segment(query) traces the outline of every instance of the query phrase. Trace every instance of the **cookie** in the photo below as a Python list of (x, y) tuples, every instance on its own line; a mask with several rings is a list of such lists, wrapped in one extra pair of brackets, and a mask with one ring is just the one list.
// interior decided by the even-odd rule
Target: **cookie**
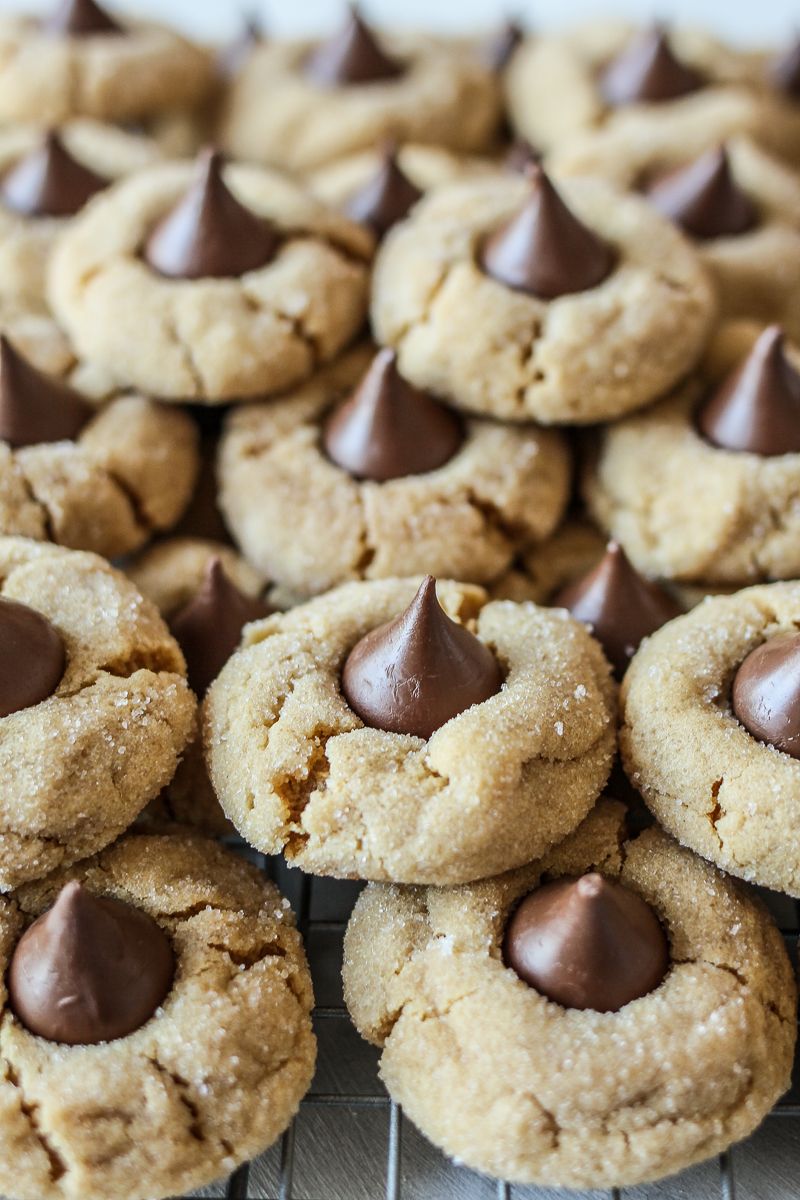
[[(0, 942), (4, 978), (9, 964), (10, 993), (3, 987), (2, 1161), (1, 1188), (26, 1200), (164, 1197), (200, 1189), (266, 1148), (287, 1127), (313, 1075), (316, 1048), (309, 1015), (314, 996), (303, 950), (288, 903), (258, 871), (213, 842), (189, 835), (157, 836), (129, 835), (95, 857), (22, 888), (0, 901)], [(98, 1031), (113, 1039), (81, 1044)], [(56, 1044), (50, 1033), (76, 1044)], [(47, 1031), (35, 1037), (29, 1025)], [(151, 1001), (164, 992), (154, 1012)], [(153, 979), (157, 960), (162, 978)]]
[(360, 348), (300, 389), (270, 404), (241, 406), (228, 416), (219, 452), (220, 503), (227, 523), (248, 560), (265, 575), (292, 593), (308, 596), (355, 578), (375, 579), (423, 571), (482, 583), (503, 573), (518, 550), (551, 534), (567, 504), (570, 476), (570, 451), (560, 434), (530, 426), (505, 426), (478, 419), (464, 421), (436, 398), (411, 387), (398, 373), (393, 352)]
[(402, 142), (420, 142), (470, 154), (488, 147), (500, 118), (500, 93), (494, 73), (469, 46), (405, 33), (377, 38), (356, 12), (350, 12), (343, 29), (323, 43), (274, 41), (255, 47), (230, 92), (220, 127), (220, 142), (234, 157), (265, 162), (296, 172), (307, 171), (347, 155), (370, 149), (390, 135)]
[(440, 609), (431, 579), (418, 589), (418, 580), (394, 580), (347, 584), (305, 605), (248, 627), (241, 646), (209, 690), (204, 709), (204, 732), (209, 773), (224, 810), (247, 840), (266, 853), (283, 851), (289, 861), (315, 874), (444, 884), (489, 875), (528, 860), (565, 836), (588, 813), (608, 774), (614, 747), (614, 687), (598, 644), (564, 612), (489, 600), (481, 588), (439, 582)]
[(633, 415), (601, 432), (596, 460), (584, 476), (584, 491), (591, 513), (599, 524), (622, 543), (635, 565), (647, 574), (680, 581), (739, 585), (761, 579), (794, 577), (800, 570), (796, 496), (800, 471), (800, 444), (796, 432), (796, 415), (800, 397), (797, 351), (785, 352), (779, 328), (766, 329), (744, 361), (718, 381), (701, 374), (644, 413)]
[(45, 307), (46, 275), (49, 258), (59, 234), (88, 201), (116, 179), (153, 163), (161, 156), (157, 146), (149, 138), (84, 118), (72, 120), (57, 130), (44, 131), (34, 126), (15, 126), (0, 130), (0, 291), (3, 296), (34, 308)]
[(568, 516), (564, 522), (547, 538), (517, 557), (511, 567), (489, 587), (492, 598), (534, 602), (544, 606), (563, 588), (591, 570), (604, 553), (606, 541), (602, 531), (582, 516)]
[(6, 782), (0, 820), (0, 888), (6, 890), (99, 850), (118, 836), (171, 778), (191, 733), (196, 705), (185, 681), (185, 664), (179, 649), (152, 604), (142, 598), (127, 579), (98, 557), (20, 538), (1, 538), (0, 573), (3, 582), (0, 615), (5, 630), (0, 668), (0, 761)]
[(57, 123), (79, 115), (112, 122), (135, 121), (169, 108), (194, 105), (204, 96), (212, 79), (209, 55), (169, 28), (149, 22), (119, 22), (92, 0), (71, 0), (41, 20), (30, 16), (8, 15), (0, 17), (0, 122), (31, 121)]
[(388, 234), (376, 259), (371, 318), (377, 340), (397, 349), (400, 371), (416, 385), (450, 397), (465, 409), (512, 421), (535, 419), (543, 423), (588, 423), (613, 418), (652, 401), (686, 373), (699, 356), (712, 320), (714, 300), (709, 282), (694, 250), (682, 236), (638, 197), (623, 197), (596, 180), (563, 180), (556, 189), (542, 173), (536, 173), (527, 181), (504, 177), (444, 186), (418, 203), (411, 216)]
[(495, 879), (446, 890), (371, 884), (358, 899), (345, 939), (344, 986), (350, 1013), (360, 1033), (382, 1048), (380, 1073), (391, 1095), (431, 1141), (472, 1168), (516, 1183), (585, 1189), (634, 1186), (673, 1173), (716, 1154), (753, 1131), (790, 1083), (795, 1035), (796, 983), (781, 937), (759, 900), (653, 827), (632, 840), (626, 838), (623, 805), (604, 800), (571, 837), (546, 857)]
[[(654, 635), (635, 658), (623, 688), (620, 743), (625, 769), (660, 822), (681, 841), (731, 873), (797, 897), (800, 893), (800, 849), (793, 820), (800, 770), (786, 736), (794, 736), (797, 703), (794, 688), (795, 670), (789, 659), (784, 666), (784, 684), (767, 676), (736, 698), (737, 680), (751, 652), (781, 649), (781, 635), (795, 635), (800, 611), (800, 587), (795, 583), (775, 583), (712, 598)], [(759, 727), (753, 716), (754, 697), (784, 730)]]
[[(196, 430), (188, 415), (136, 394), (91, 397), (58, 376), (41, 372), (0, 334), (0, 533), (53, 541), (74, 549), (89, 550), (109, 558), (132, 552), (178, 519), (189, 501), (199, 465)], [(70, 375), (86, 385), (99, 382), (90, 369), (75, 368)]]
[(296, 385), (331, 358), (358, 332), (365, 314), (371, 235), (330, 211), (292, 182), (261, 167), (239, 165), (223, 166), (217, 154), (205, 154), (196, 167), (184, 162), (158, 165), (116, 185), (76, 219), (61, 240), (50, 269), (50, 301), (81, 354), (110, 372), (117, 382), (170, 400), (191, 399), (207, 404), (271, 393)]

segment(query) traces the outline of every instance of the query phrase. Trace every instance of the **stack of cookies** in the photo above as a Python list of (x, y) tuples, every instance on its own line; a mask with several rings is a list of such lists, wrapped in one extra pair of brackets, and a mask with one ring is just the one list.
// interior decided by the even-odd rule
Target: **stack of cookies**
[(0, 1192), (25, 1200), (142, 1200), (201, 1188), (267, 1147), (288, 1125), (314, 1073), (311, 980), (289, 905), (260, 873), (214, 839), (229, 834), (310, 874), (366, 881), (345, 937), (344, 991), (355, 1026), (379, 1047), (387, 1089), (435, 1144), (476, 1169), (514, 1182), (593, 1189), (653, 1181), (722, 1151), (754, 1130), (788, 1086), (795, 1044), (795, 973), (753, 882), (800, 898), (800, 581), (800, 295), (800, 54), (734, 50), (695, 30), (594, 25), (551, 37), (507, 27), (482, 40), (376, 32), (355, 9), (321, 41), (277, 41), (256, 27), (216, 52), (83, 0), (65, 0), (44, 18), (0, 18), (0, 758), (7, 782), (0, 796), (0, 950), (5, 978), (0, 1033)]

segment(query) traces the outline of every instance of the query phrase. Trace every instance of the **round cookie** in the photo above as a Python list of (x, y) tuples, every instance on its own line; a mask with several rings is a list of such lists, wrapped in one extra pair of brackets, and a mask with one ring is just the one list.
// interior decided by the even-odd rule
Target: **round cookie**
[[(0, 889), (6, 890), (97, 851), (118, 836), (171, 778), (191, 733), (196, 705), (186, 683), (184, 659), (154, 606), (138, 594), (131, 583), (98, 557), (20, 538), (1, 538), (0, 547), (1, 599), (34, 609), (51, 623), (63, 648), (63, 667), (54, 686), (42, 691), (40, 700), (16, 711), (6, 703), (0, 723), (0, 768), (6, 781), (0, 815)], [(43, 656), (42, 647), (27, 654), (23, 671), (14, 658), (14, 645), (5, 631), (3, 639), (3, 692), (15, 679), (29, 679)], [(0, 619), (10, 610), (3, 604)]]
[(406, 33), (381, 36), (379, 46), (356, 12), (351, 12), (344, 29), (325, 43), (274, 41), (255, 47), (230, 91), (220, 127), (220, 144), (236, 157), (268, 163), (300, 173), (354, 153), (370, 149), (389, 135), (403, 142), (421, 142), (469, 154), (488, 147), (500, 118), (500, 95), (495, 76), (469, 46)]
[(151, 164), (161, 156), (158, 147), (149, 138), (85, 118), (69, 121), (56, 132), (46, 133), (37, 126), (13, 126), (0, 130), (0, 295), (32, 307), (44, 307), (47, 265), (58, 235), (89, 198), (117, 179)]
[[(614, 748), (614, 687), (600, 647), (566, 612), (490, 600), (481, 589), (464, 584), (438, 583), (439, 598), (464, 637), (468, 628), (497, 656), (505, 677), (501, 690), (448, 720), (427, 739), (366, 726), (340, 691), (340, 675), (359, 639), (420, 601), (417, 580), (388, 580), (344, 585), (323, 597), (247, 628), (240, 648), (211, 687), (204, 706), (204, 735), (210, 776), (223, 808), (246, 840), (267, 853), (283, 851), (290, 862), (318, 874), (444, 884), (486, 876), (528, 860), (565, 836), (587, 814), (608, 775)], [(436, 670), (452, 685), (455, 667), (437, 660)], [(426, 613), (438, 630), (442, 613)], [(398, 669), (398, 694), (405, 692)]]
[(114, 186), (76, 220), (62, 238), (50, 270), (50, 301), (80, 353), (107, 370), (118, 382), (170, 400), (191, 399), (208, 404), (273, 393), (302, 382), (321, 363), (328, 361), (358, 332), (365, 314), (371, 238), (366, 231), (336, 215), (283, 176), (254, 165), (221, 166), (218, 156), (206, 155), (195, 168), (186, 162), (157, 165)]
[[(371, 884), (359, 897), (347, 931), (343, 972), (346, 1002), (359, 1032), (382, 1048), (380, 1071), (391, 1095), (429, 1139), (469, 1167), (516, 1183), (584, 1189), (636, 1186), (710, 1157), (751, 1133), (790, 1083), (795, 1031), (796, 990), (791, 966), (780, 935), (760, 902), (655, 828), (626, 840), (623, 805), (604, 800), (571, 837), (544, 859), (492, 880), (442, 890)], [(643, 899), (660, 920), (669, 942), (670, 967), (660, 986), (614, 1012), (565, 1008), (541, 994), (504, 963), (503, 942), (507, 922), (521, 900), (548, 880), (582, 875), (589, 870), (625, 887), (627, 895)]]
[[(176, 523), (189, 501), (199, 466), (196, 428), (188, 415), (136, 394), (108, 394), (105, 380), (89, 366), (74, 365), (67, 379), (41, 372), (0, 334), (0, 532), (56, 542), (74, 549), (87, 550), (112, 558), (137, 550), (155, 533)], [(59, 358), (60, 334), (55, 328), (51, 343), (34, 346), (47, 359)]]
[[(629, 22), (588, 21), (563, 34), (528, 39), (516, 54), (505, 77), (506, 97), (515, 130), (546, 152), (578, 149), (585, 133), (595, 162), (602, 146), (607, 162), (627, 154), (631, 147), (649, 145), (651, 153), (673, 152), (690, 158), (733, 134), (748, 133), (778, 152), (789, 152), (796, 140), (793, 132), (775, 121), (771, 105), (758, 94), (757, 84), (763, 68), (763, 54), (730, 48), (701, 30), (689, 28), (636, 30)], [(626, 63), (609, 89), (603, 73), (625, 56)], [(605, 89), (616, 98), (611, 104), (604, 93)]]
[(268, 1147), (288, 1125), (313, 1075), (316, 1047), (310, 1019), (313, 996), (306, 960), (288, 903), (257, 870), (214, 843), (192, 835), (129, 835), (95, 857), (22, 888), (0, 902), (0, 943), (4, 976), (21, 933), (56, 900), (64, 883), (78, 881), (90, 905), (101, 897), (147, 914), (167, 938), (175, 959), (173, 983), (153, 1017), (127, 1035), (94, 1045), (63, 1045), (32, 1035), (14, 1013), (4, 985), (2, 1021), (4, 1073), (0, 1088), (4, 1119), (0, 1136), (3, 1164), (0, 1186), (24, 1200), (138, 1200), (141, 1196), (166, 1197), (200, 1189)]
[[(400, 371), (416, 385), (451, 397), (468, 410), (512, 421), (533, 419), (546, 423), (590, 423), (622, 415), (651, 401), (687, 372), (700, 355), (713, 314), (713, 291), (694, 250), (674, 228), (638, 197), (622, 196), (598, 180), (560, 180), (557, 192), (542, 175), (531, 182), (507, 177), (445, 186), (420, 201), (410, 218), (388, 233), (376, 261), (371, 314), (377, 340), (397, 349)], [(555, 283), (563, 289), (553, 297), (545, 290), (533, 294), (492, 277), (478, 264), (502, 233), (513, 266), (561, 268), (566, 263), (574, 274), (582, 269), (589, 256), (574, 250), (576, 227), (582, 240), (606, 263), (595, 285), (574, 285), (565, 267), (556, 271)]]
[(0, 122), (22, 121), (59, 122), (79, 115), (115, 122), (135, 121), (173, 107), (190, 106), (202, 99), (211, 82), (211, 64), (208, 54), (167, 27), (147, 22), (119, 22), (86, 0), (72, 0), (43, 21), (30, 16), (5, 15), (0, 18)]
[[(375, 579), (421, 571), (483, 583), (502, 573), (520, 548), (551, 534), (567, 503), (570, 477), (570, 453), (560, 433), (527, 426), (504, 426), (476, 418), (463, 423), (440, 404), (431, 412), (397, 374), (392, 357), (384, 350), (371, 364), (370, 348), (359, 348), (298, 390), (270, 404), (241, 406), (228, 415), (219, 451), (220, 503), (225, 519), (248, 560), (289, 592), (309, 596), (355, 578)], [(357, 408), (350, 415), (352, 438), (356, 420), (369, 430), (368, 447), (359, 441), (357, 453), (373, 452), (373, 466), (364, 458), (362, 475), (333, 459), (323, 440), (341, 401), (355, 394)], [(397, 444), (407, 433), (406, 455), (431, 448), (434, 438), (445, 438), (441, 465), (412, 467)], [(451, 423), (454, 441), (447, 441), (450, 430), (438, 428), (441, 421)]]
[(731, 709), (731, 691), (736, 672), (746, 656), (764, 642), (784, 632), (795, 633), (800, 616), (800, 584), (778, 583), (748, 588), (732, 595), (711, 598), (655, 635), (636, 656), (623, 686), (620, 744), (625, 769), (659, 821), (682, 842), (731, 873), (794, 896), (800, 895), (800, 851), (794, 815), (800, 793), (800, 767), (796, 759), (753, 737)]
[[(635, 565), (649, 575), (683, 582), (728, 585), (773, 578), (788, 578), (800, 573), (800, 518), (795, 501), (800, 473), (800, 441), (791, 439), (800, 403), (800, 362), (795, 349), (783, 356), (778, 328), (765, 331), (751, 352), (734, 372), (716, 381), (703, 372), (645, 412), (628, 417), (600, 432), (597, 455), (584, 475), (584, 495), (594, 520), (621, 542)], [(728, 433), (720, 423), (720, 440), (713, 441), (698, 428), (698, 414), (709, 411), (713, 397), (727, 398)], [(759, 431), (771, 439), (770, 445), (749, 441)], [(737, 377), (745, 381), (731, 391)], [(740, 441), (727, 440), (734, 433)]]

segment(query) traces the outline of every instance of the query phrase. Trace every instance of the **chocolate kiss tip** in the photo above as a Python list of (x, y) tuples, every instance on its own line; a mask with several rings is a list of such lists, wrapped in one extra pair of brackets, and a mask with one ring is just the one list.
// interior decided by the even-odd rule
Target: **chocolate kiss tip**
[(119, 900), (95, 896), (74, 880), (62, 887), (53, 907), (26, 929), (14, 952), (7, 979), (12, 1010), (27, 1029), (48, 1040), (73, 1045), (95, 1044), (125, 1036), (145, 1024), (165, 998), (174, 977), (174, 956), (168, 939), (148, 914)]
[(726, 377), (702, 404), (697, 415), (697, 425), (701, 434), (716, 447), (732, 451), (748, 452), (767, 457), (800, 452), (800, 375), (785, 353), (783, 330), (778, 326), (771, 326), (763, 331), (743, 363)]
[(800, 36), (798, 36), (784, 52), (776, 57), (770, 65), (769, 72), (771, 80), (775, 87), (782, 91), (792, 100), (800, 100)]
[(587, 290), (599, 285), (613, 269), (615, 258), (613, 249), (575, 216), (562, 199), (539, 164), (531, 163), (524, 171), (531, 184), (530, 194), (524, 205), (513, 217), (485, 239), (479, 255), (480, 265), (489, 276), (508, 287), (546, 299)]
[(223, 157), (219, 151), (208, 148), (198, 156), (196, 178), (173, 209), (158, 223), (145, 243), (144, 256), (149, 265), (160, 274), (173, 279), (224, 278), (237, 277), (266, 265), (275, 255), (279, 239), (274, 227), (241, 203), (228, 188), (223, 177)]
[(69, 217), (80, 211), (91, 197), (108, 186), (109, 181), (75, 159), (65, 147), (58, 134), (52, 130), (46, 133), (42, 143), (11, 166), (0, 180), (0, 199), (6, 208), (25, 216), (34, 217)]
[(582, 877), (561, 879), (543, 885), (523, 899), (508, 924), (504, 944), (504, 961), (526, 983), (551, 1000), (567, 1008), (614, 1013), (628, 1003), (654, 990), (664, 978), (669, 964), (669, 951), (666, 936), (653, 910), (637, 893), (594, 872)]
[(355, 193), (347, 200), (344, 213), (352, 220), (368, 226), (379, 240), (383, 238), (390, 228), (405, 218), (411, 208), (424, 194), (408, 177), (399, 165), (394, 145), (386, 148), (377, 172)]
[(796, 759), (800, 759), (800, 633), (795, 632), (776, 635), (752, 651), (743, 661), (735, 675), (732, 690), (732, 708), (736, 717), (754, 738), (770, 745)]
[(435, 580), (429, 575), (421, 584), (410, 606), (398, 617), (371, 631), (357, 643), (344, 664), (341, 689), (349, 705), (368, 727), (427, 739), (451, 718), (498, 693), (502, 685), (502, 674), (493, 653), (475, 636), (444, 613), (437, 600)]
[(680, 98), (701, 88), (705, 81), (698, 71), (680, 61), (673, 53), (665, 29), (659, 25), (655, 26), (638, 34), (608, 66), (601, 78), (600, 88), (604, 98), (610, 106), (617, 107), (635, 103), (657, 103)]
[(54, 693), (63, 676), (66, 664), (65, 650), (60, 634), (42, 613), (23, 604), (0, 597), (0, 718), (40, 703)]
[(80, 395), (65, 383), (40, 371), (24, 358), (4, 335), (0, 335), (0, 439), (13, 448), (75, 439), (93, 415), (93, 409)]
[(500, 72), (507, 66), (517, 49), (524, 40), (525, 34), (518, 22), (511, 20), (507, 20), (499, 31), (493, 37), (489, 38), (484, 49), (483, 60), (486, 66), (493, 72)]
[(618, 678), (622, 677), (632, 656), (644, 638), (681, 613), (682, 609), (665, 590), (636, 571), (621, 546), (611, 540), (602, 559), (589, 573), (557, 594), (551, 602), (556, 606), (567, 608), (576, 619), (587, 625), (600, 643)]
[(448, 462), (458, 451), (463, 441), (463, 426), (458, 416), (431, 396), (408, 383), (397, 371), (395, 351), (385, 348), (376, 355), (356, 391), (327, 420), (323, 434), (324, 447), (330, 459), (356, 478), (379, 482), (433, 471)]
[(648, 200), (658, 211), (693, 237), (704, 240), (741, 235), (754, 227), (758, 219), (757, 211), (749, 197), (739, 187), (733, 177), (726, 149), (721, 146), (709, 150), (693, 162), (670, 173), (652, 186), (648, 192)]
[(229, 579), (218, 556), (214, 556), (208, 561), (202, 582), (197, 592), (170, 620), (171, 631), (183, 650), (187, 663), (189, 684), (201, 698), (239, 644), (241, 632), (245, 624), (268, 616), (271, 610), (260, 598), (247, 596)]
[(387, 55), (354, 5), (349, 11), (346, 23), (340, 31), (319, 45), (306, 61), (305, 74), (319, 87), (366, 84), (395, 78), (403, 72), (402, 65)]
[(63, 0), (51, 17), (44, 22), (44, 28), (47, 32), (71, 36), (87, 36), (101, 34), (117, 34), (126, 32), (122, 26), (112, 18), (110, 14), (93, 0)]

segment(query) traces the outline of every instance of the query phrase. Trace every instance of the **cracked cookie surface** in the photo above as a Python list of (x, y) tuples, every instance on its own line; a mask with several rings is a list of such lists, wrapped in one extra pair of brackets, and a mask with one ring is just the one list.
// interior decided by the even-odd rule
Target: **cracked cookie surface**
[(0, 1111), (0, 1188), (24, 1200), (131, 1200), (182, 1194), (209, 1183), (265, 1149), (286, 1128), (314, 1074), (315, 1042), (309, 1015), (313, 999), (308, 969), (289, 905), (259, 871), (212, 842), (188, 834), (129, 835), (97, 856), (0, 899), (0, 955), (3, 973), (22, 930), (52, 904), (62, 884), (76, 878), (92, 893), (130, 903), (152, 916), (171, 940), (177, 961), (173, 986), (154, 1016), (133, 1034), (89, 1047), (58, 1045), (30, 1034), (11, 1013), (4, 984), (0, 1025)]
[(81, 355), (102, 367), (119, 383), (170, 400), (191, 399), (207, 403), (271, 394), (303, 381), (320, 364), (332, 359), (357, 333), (364, 319), (372, 238), (366, 231), (337, 215), (285, 177), (258, 166), (235, 164), (225, 167), (225, 181), (240, 201), (276, 227), (282, 241), (273, 261), (238, 278), (206, 278), (178, 281), (159, 276), (145, 263), (140, 252), (148, 233), (185, 193), (195, 174), (192, 163), (159, 164), (119, 183), (100, 196), (66, 231), (52, 260), (49, 281), (50, 302)]
[(294, 594), (309, 596), (352, 579), (376, 579), (419, 572), (482, 583), (505, 571), (516, 551), (551, 534), (567, 503), (571, 467), (569, 450), (561, 434), (531, 426), (510, 427), (476, 419), (465, 422), (463, 444), (440, 468), (379, 483), (355, 478), (328, 458), (322, 446), (323, 422), (333, 406), (354, 389), (370, 362), (370, 350), (360, 348), (297, 391), (269, 404), (241, 407), (229, 415), (221, 442), (219, 462), (220, 504), (231, 531), (250, 563)]
[(266, 853), (283, 851), (290, 862), (317, 874), (443, 884), (494, 874), (535, 857), (575, 828), (590, 809), (608, 776), (615, 745), (615, 687), (598, 643), (564, 611), (490, 600), (480, 587), (438, 581), (438, 597), (447, 614), (466, 625), (495, 652), (506, 676), (501, 692), (450, 719), (427, 740), (365, 727), (341, 694), (339, 679), (347, 654), (365, 633), (399, 614), (414, 597), (420, 580), (352, 582), (297, 608), (246, 627), (241, 646), (212, 685), (204, 706), (204, 736), (209, 773), (223, 808), (244, 838)]
[(0, 800), (0, 888), (6, 890), (97, 851), (118, 836), (171, 778), (190, 735), (196, 706), (185, 680), (184, 658), (153, 605), (141, 597), (130, 582), (98, 557), (20, 538), (0, 538), (0, 575), (3, 597), (32, 607), (44, 615), (61, 635), (66, 655), (66, 670), (54, 693), (41, 702), (0, 719), (0, 767), (5, 783)]
[[(781, 937), (763, 906), (735, 883), (654, 828), (626, 841), (623, 805), (603, 800), (574, 834), (542, 860), (494, 879), (456, 888), (428, 889), (371, 884), (358, 900), (346, 934), (344, 968), (345, 999), (360, 1033), (383, 1048), (380, 1072), (393, 1098), (432, 1141), (473, 1168), (516, 1182), (586, 1189), (633, 1185), (666, 1175), (713, 1155), (751, 1133), (789, 1084), (795, 1038), (796, 989)], [(599, 871), (639, 893), (656, 912), (669, 938), (672, 962), (666, 978), (654, 991), (611, 1013), (563, 1009), (523, 982), (501, 959), (505, 925), (516, 904), (542, 880), (591, 871)]]
[(483, 274), (475, 260), (480, 241), (520, 209), (529, 191), (527, 182), (510, 176), (445, 186), (420, 201), (410, 218), (390, 231), (376, 259), (371, 315), (377, 340), (397, 349), (400, 372), (418, 386), (452, 397), (464, 409), (512, 421), (537, 420), (543, 423), (588, 423), (615, 417), (652, 401), (686, 373), (701, 353), (713, 314), (714, 298), (707, 275), (686, 239), (638, 197), (622, 196), (599, 180), (556, 180), (561, 196), (581, 220), (612, 246), (617, 258), (615, 267), (599, 286), (550, 301), (510, 289)]
[(796, 814), (800, 808), (800, 761), (754, 739), (730, 709), (733, 674), (750, 651), (775, 634), (795, 631), (800, 625), (800, 583), (777, 583), (748, 588), (732, 595), (713, 597), (655, 634), (637, 653), (623, 683), (620, 746), (625, 770), (661, 824), (680, 841), (733, 874), (794, 896), (800, 896), (800, 841)]

